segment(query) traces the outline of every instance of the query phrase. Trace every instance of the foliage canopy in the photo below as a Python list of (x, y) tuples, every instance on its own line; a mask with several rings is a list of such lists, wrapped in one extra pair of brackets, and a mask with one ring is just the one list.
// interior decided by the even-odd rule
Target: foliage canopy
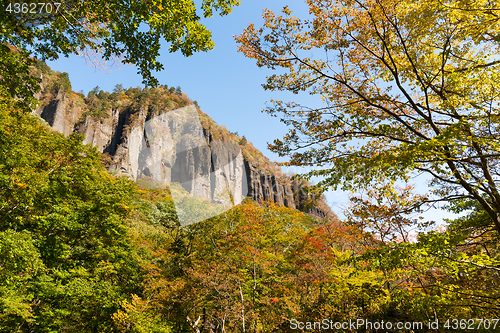
[[(168, 41), (170, 53), (179, 51), (186, 56), (191, 56), (194, 52), (211, 50), (214, 46), (210, 31), (200, 22), (201, 18), (197, 12), (195, 3), (191, 0), (113, 1), (83, 1), (69, 0), (61, 1), (57, 11), (37, 8), (33, 10), (32, 5), (38, 6), (38, 1), (29, 0), (22, 3), (27, 5), (27, 11), (15, 13), (13, 9), (7, 10), (10, 2), (3, 2), (0, 11), (0, 82), (12, 96), (28, 99), (37, 91), (37, 82), (29, 81), (28, 65), (32, 64), (28, 56), (36, 57), (42, 60), (55, 60), (61, 55), (65, 56), (78, 53), (98, 53), (105, 61), (117, 56), (123, 62), (137, 66), (145, 84), (155, 86), (159, 84), (151, 72), (163, 70), (163, 65), (158, 60), (162, 40)], [(238, 0), (203, 0), (201, 7), (203, 17), (207, 18), (213, 16), (216, 11), (222, 16), (229, 14), (234, 6), (240, 5)], [(14, 47), (18, 57), (13, 56), (9, 47)]]
[(330, 0), (308, 0), (310, 18), (296, 18), (286, 6), (279, 16), (266, 9), (262, 28), (255, 28), (252, 23), (237, 39), (241, 51), (248, 57), (256, 59), (257, 65), (282, 70), (268, 77), (264, 88), (270, 90), (285, 90), (297, 93), (304, 91), (320, 96), (324, 103), (321, 107), (310, 107), (291, 102), (274, 101), (274, 106), (267, 109), (270, 114), (279, 114), (291, 128), (288, 134), (270, 145), (271, 149), (283, 156), (291, 156), (290, 165), (327, 166), (327, 169), (310, 171), (309, 176), (325, 176), (320, 185), (324, 188), (341, 185), (348, 190), (372, 187), (386, 180), (406, 180), (413, 174), (424, 173), (432, 178), (432, 195), (421, 200), (428, 203), (467, 200), (476, 201), (489, 217), (489, 224), (500, 234), (500, 200), (499, 185), (500, 175), (499, 108), (499, 33), (498, 5), (496, 1), (462, 1)]

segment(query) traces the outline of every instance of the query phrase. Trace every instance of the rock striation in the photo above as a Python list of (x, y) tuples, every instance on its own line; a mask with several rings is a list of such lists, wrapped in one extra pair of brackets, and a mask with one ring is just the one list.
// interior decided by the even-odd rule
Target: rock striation
[[(161, 187), (171, 183), (180, 183), (185, 191), (194, 196), (216, 202), (225, 188), (229, 186), (234, 203), (239, 203), (246, 195), (260, 202), (270, 200), (282, 206), (297, 208), (324, 219), (335, 214), (328, 209), (306, 208), (301, 202), (300, 188), (278, 176), (266, 173), (256, 165), (244, 159), (237, 144), (226, 144), (217, 141), (207, 128), (189, 126), (187, 137), (185, 121), (162, 117), (170, 112), (152, 112), (150, 107), (129, 107), (124, 110), (110, 109), (106, 116), (99, 119), (86, 115), (74, 100), (63, 93), (58, 93), (55, 98), (36, 111), (55, 130), (67, 136), (75, 132), (84, 136), (84, 143), (94, 145), (107, 159), (106, 166), (111, 173), (126, 176), (136, 181), (140, 179), (151, 180), (148, 184)], [(193, 146), (194, 138), (200, 138), (204, 140)], [(176, 138), (181, 138), (182, 143), (176, 142)]]
[(67, 136), (74, 132), (74, 128), (76, 123), (80, 118), (84, 112), (82, 108), (78, 107), (74, 101), (66, 93), (59, 92), (56, 96), (43, 106), (34, 111), (42, 118), (55, 130)]

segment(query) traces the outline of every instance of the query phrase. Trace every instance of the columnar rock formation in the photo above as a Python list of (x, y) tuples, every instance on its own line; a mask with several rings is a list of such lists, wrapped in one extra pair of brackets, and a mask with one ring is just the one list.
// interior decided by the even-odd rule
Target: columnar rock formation
[[(186, 129), (181, 122), (174, 119), (165, 120), (160, 112), (153, 114), (149, 109), (140, 107), (136, 109), (129, 108), (124, 111), (110, 110), (107, 117), (97, 120), (91, 116), (82, 117), (83, 111), (75, 102), (63, 94), (58, 94), (54, 99), (36, 112), (55, 129), (67, 136), (74, 132), (84, 135), (84, 143), (93, 145), (108, 158), (107, 168), (112, 173), (127, 176), (135, 180), (148, 179), (156, 186), (163, 187), (171, 182), (180, 183), (185, 190), (191, 194), (215, 202), (224, 187), (230, 186), (234, 202), (239, 204), (244, 196), (249, 196), (258, 201), (272, 200), (279, 205), (305, 210), (295, 193), (299, 189), (291, 187), (293, 183), (281, 181), (276, 175), (266, 174), (255, 165), (243, 159), (238, 145), (224, 144), (216, 141), (210, 131), (201, 127), (197, 129), (189, 128), (191, 136), (204, 138), (204, 145), (188, 146), (192, 143), (175, 144), (175, 139), (185, 134)], [(316, 208), (306, 210), (320, 218), (332, 213)], [(160, 130), (154, 130), (155, 126), (161, 126)], [(182, 140), (192, 142), (192, 138)]]

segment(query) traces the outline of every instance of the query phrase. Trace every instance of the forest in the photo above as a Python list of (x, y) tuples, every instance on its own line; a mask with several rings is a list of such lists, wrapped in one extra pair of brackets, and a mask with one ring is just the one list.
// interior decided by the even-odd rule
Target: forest
[[(180, 88), (159, 86), (153, 72), (163, 69), (158, 60), (161, 39), (171, 43), (170, 51), (189, 55), (215, 46), (192, 1), (96, 1), (91, 2), (67, 1), (59, 14), (0, 12), (0, 284), (0, 332), (284, 332), (307, 331), (371, 332), (466, 331), (493, 332), (499, 329), (500, 301), (500, 199), (499, 82), (500, 5), (497, 1), (435, 0), (410, 1), (380, 0), (308, 0), (309, 17), (299, 18), (286, 6), (279, 14), (265, 9), (261, 28), (251, 24), (235, 38), (242, 55), (274, 71), (262, 86), (267, 90), (313, 95), (323, 102), (320, 107), (275, 99), (266, 112), (283, 120), (290, 132), (268, 145), (271, 150), (289, 159), (280, 166), (311, 167), (303, 179), (322, 178), (308, 189), (319, 196), (330, 187), (353, 193), (344, 219), (321, 219), (295, 209), (248, 199), (222, 214), (196, 224), (181, 227), (169, 189), (145, 189), (126, 177), (111, 175), (106, 169), (106, 157), (76, 134), (66, 136), (51, 129), (33, 110), (50, 99), (50, 94), (66, 94), (80, 99), (86, 115), (99, 120), (110, 109), (120, 110), (132, 103), (167, 109), (187, 104)], [(73, 92), (66, 73), (51, 72), (51, 86), (37, 74), (48, 70), (42, 61), (52, 59), (90, 49), (108, 59), (116, 55), (136, 67), (150, 89), (116, 87), (112, 93), (97, 88), (86, 96)], [(203, 117), (203, 126), (211, 126), (221, 140), (233, 140), (267, 172), (280, 170), (249, 143)], [(239, 0), (203, 0), (200, 16), (229, 15)], [(437, 205), (459, 216), (435, 222), (421, 217), (424, 211)], [(418, 174), (430, 177), (429, 192), (419, 193), (411, 180)], [(193, 200), (192, 209), (204, 209), (204, 202)], [(424, 326), (399, 326), (395, 323), (420, 323)], [(150, 27), (148, 34), (141, 31), (141, 24)]]

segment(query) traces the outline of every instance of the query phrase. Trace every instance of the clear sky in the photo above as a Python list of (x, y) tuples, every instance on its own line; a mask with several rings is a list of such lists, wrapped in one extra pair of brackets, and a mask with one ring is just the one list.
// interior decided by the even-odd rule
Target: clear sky
[[(216, 45), (212, 51), (197, 53), (188, 58), (176, 53), (169, 53), (167, 44), (163, 45), (160, 62), (164, 64), (165, 70), (155, 74), (160, 83), (175, 87), (179, 86), (192, 100), (196, 100), (204, 112), (213, 118), (218, 124), (226, 126), (229, 130), (243, 135), (272, 160), (279, 159), (266, 149), (266, 142), (282, 136), (287, 129), (278, 119), (261, 112), (265, 107), (268, 100), (279, 97), (290, 99), (296, 96), (266, 92), (261, 86), (270, 70), (257, 68), (254, 60), (245, 58), (242, 53), (237, 52), (237, 45), (233, 36), (239, 34), (251, 23), (262, 23), (262, 10), (267, 7), (274, 10), (278, 10), (289, 3), (290, 7), (300, 7), (303, 13), (307, 13), (307, 6), (300, 1), (296, 1), (297, 6), (291, 5), (289, 1), (275, 0), (269, 1), (243, 0), (241, 5), (235, 8), (230, 15), (223, 17), (213, 17), (202, 21), (212, 33), (212, 38)], [(96, 69), (82, 57), (73, 56), (48, 63), (52, 69), (68, 73), (74, 90), (86, 92), (97, 86), (106, 91), (112, 91), (116, 84), (121, 83), (125, 87), (141, 86), (142, 78), (136, 73), (136, 69), (128, 65), (110, 66), (105, 70)]]
[[(213, 17), (202, 21), (212, 33), (212, 38), (216, 45), (212, 51), (199, 53), (187, 58), (179, 54), (168, 52), (168, 45), (164, 44), (159, 61), (164, 64), (165, 70), (155, 74), (160, 83), (175, 87), (179, 86), (192, 100), (196, 100), (202, 109), (220, 125), (224, 125), (231, 131), (243, 135), (271, 160), (285, 161), (267, 149), (267, 143), (283, 136), (287, 129), (277, 118), (261, 112), (266, 106), (266, 102), (272, 99), (292, 100), (297, 102), (320, 103), (307, 94), (297, 95), (264, 91), (261, 85), (265, 82), (265, 77), (273, 72), (269, 69), (256, 67), (254, 59), (246, 59), (242, 53), (237, 52), (237, 46), (233, 35), (238, 35), (252, 22), (258, 27), (263, 23), (262, 14), (264, 8), (268, 8), (276, 12), (286, 5), (298, 16), (302, 18), (308, 14), (307, 5), (301, 0), (242, 0), (242, 4), (234, 9), (230, 15), (223, 17)], [(141, 78), (134, 67), (121, 64), (117, 67), (110, 64), (106, 69), (97, 69), (82, 57), (72, 56), (47, 63), (52, 69), (68, 73), (74, 91), (86, 93), (97, 85), (104, 91), (112, 91), (115, 85), (121, 83), (125, 87), (143, 86)], [(328, 204), (342, 218), (342, 206), (348, 205), (347, 193), (329, 191), (326, 195)]]

